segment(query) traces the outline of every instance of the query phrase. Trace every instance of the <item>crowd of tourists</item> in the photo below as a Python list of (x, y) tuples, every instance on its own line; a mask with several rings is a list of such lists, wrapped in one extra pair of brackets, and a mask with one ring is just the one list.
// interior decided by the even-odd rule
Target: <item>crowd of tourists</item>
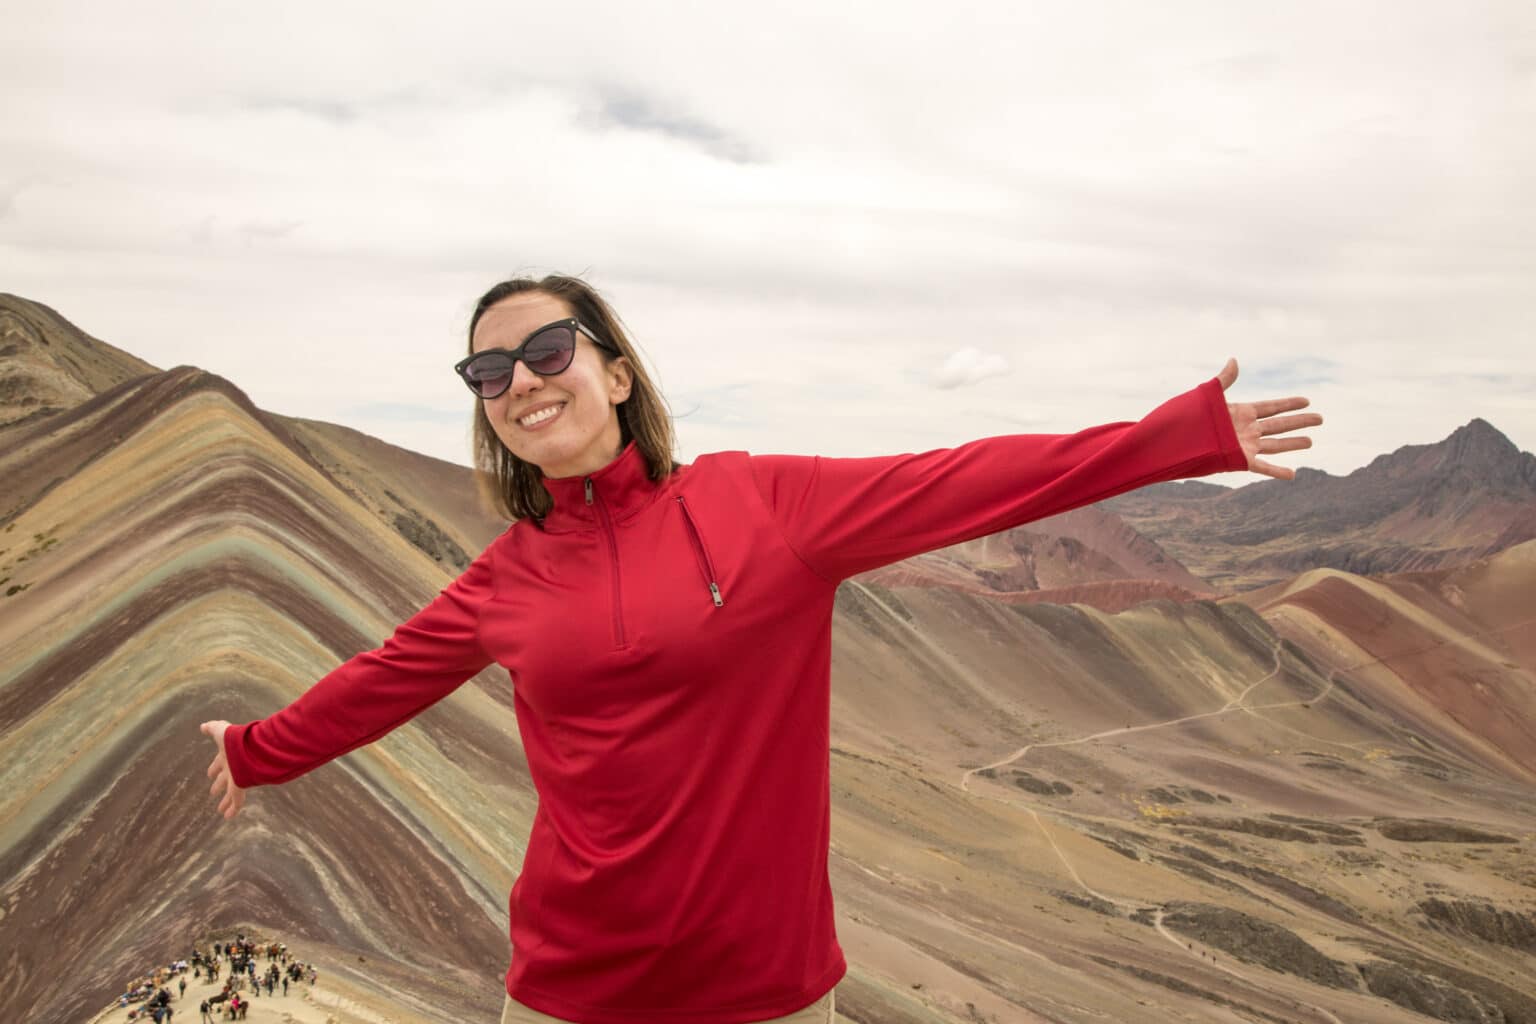
[[(189, 979), (203, 991), (194, 991), (191, 998), (199, 1000), (200, 1024), (215, 1024), (220, 1020), (245, 1020), (252, 1001), (289, 995), (290, 985), (308, 984), (313, 986), (319, 975), (313, 964), (302, 962), (292, 955), (284, 942), (253, 942), (240, 933), (233, 942), (213, 942), (209, 951), (194, 946), (189, 957), (155, 969), (131, 981), (118, 1001), (119, 1008), (128, 1008), (127, 1021), (173, 1024), (178, 1009), (186, 1010)], [(217, 990), (208, 995), (208, 990), (216, 985)]]

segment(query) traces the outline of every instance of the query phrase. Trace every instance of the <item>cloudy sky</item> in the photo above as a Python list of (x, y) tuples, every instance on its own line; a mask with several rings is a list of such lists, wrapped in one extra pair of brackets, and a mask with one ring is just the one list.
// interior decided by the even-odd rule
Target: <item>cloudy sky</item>
[(1302, 393), (1328, 418), (1311, 452), (1275, 459), (1343, 474), (1400, 445), (1433, 442), (1480, 415), (1528, 451), (1536, 447), (1536, 8), (1529, 0), (1220, 2), (863, 2), (514, 4), (66, 3), (9, 4), (0, 51), (0, 289), (49, 304), (84, 329), (161, 367), (192, 363), (228, 377), (269, 410), (348, 424), (409, 448), (468, 463), (469, 393), (452, 373), (475, 297), (504, 276), (555, 271), (585, 275), (614, 302), (654, 368), (678, 418), (683, 457), (721, 448), (845, 455), (924, 450), (999, 432), (1058, 432), (1135, 417), (1239, 358), (1238, 400)]

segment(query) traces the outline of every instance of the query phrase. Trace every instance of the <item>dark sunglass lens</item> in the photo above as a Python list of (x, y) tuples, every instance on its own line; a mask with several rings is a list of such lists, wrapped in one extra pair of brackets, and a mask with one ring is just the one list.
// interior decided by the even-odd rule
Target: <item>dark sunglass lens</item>
[(468, 381), (477, 394), (485, 398), (495, 397), (507, 389), (511, 381), (513, 362), (504, 355), (499, 353), (487, 355), (472, 362), (466, 367), (465, 374)]
[(564, 371), (571, 362), (575, 346), (575, 337), (571, 328), (562, 326), (546, 329), (528, 340), (524, 348), (524, 358), (530, 368), (541, 375), (552, 375)]

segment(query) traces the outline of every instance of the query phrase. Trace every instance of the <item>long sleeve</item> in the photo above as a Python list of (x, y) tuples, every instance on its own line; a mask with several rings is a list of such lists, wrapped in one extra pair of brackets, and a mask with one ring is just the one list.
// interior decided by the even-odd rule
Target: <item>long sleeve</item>
[(454, 690), (492, 661), (478, 638), (479, 609), (493, 591), (492, 543), (469, 567), (422, 610), (400, 625), (381, 647), (352, 657), (321, 679), (288, 706), (264, 719), (228, 728), (224, 746), (234, 780), (240, 787), (287, 782), (338, 756), (381, 737)]
[(1219, 381), (1214, 378), (1160, 405), (1139, 422), (1112, 423), (1065, 435), (1016, 435), (992, 438), (924, 454), (842, 459), (792, 456), (756, 456), (751, 459), (754, 480), (789, 545), (814, 572), (834, 582), (864, 571), (1098, 501), (1152, 483), (1248, 467), (1234, 430)]

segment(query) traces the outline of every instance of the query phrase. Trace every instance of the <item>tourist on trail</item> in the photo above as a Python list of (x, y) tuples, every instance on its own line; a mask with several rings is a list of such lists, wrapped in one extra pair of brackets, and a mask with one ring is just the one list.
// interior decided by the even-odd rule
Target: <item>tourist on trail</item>
[[(474, 394), (474, 460), (512, 524), (439, 594), (377, 649), (353, 656), (289, 705), (254, 723), (203, 722), (217, 752), (208, 770), (220, 813), (234, 818), (252, 786), (287, 782), (401, 725), (495, 661), (509, 669), (517, 721), (540, 802), (510, 901), (511, 959), (502, 1021), (685, 1020), (723, 1024), (775, 1020), (812, 1006), (826, 1020), (847, 965), (836, 935), (828, 871), (831, 622), (838, 583), (862, 572), (1163, 481), (1245, 469), (1283, 480), (1296, 475), (1266, 457), (1310, 447), (1309, 438), (1276, 436), (1322, 423), (1302, 397), (1229, 404), (1237, 362), (1133, 422), (1108, 423), (1071, 434), (997, 436), (922, 454), (835, 458), (721, 452), (678, 463), (669, 411), (616, 314), (588, 284), (574, 277), (505, 280), (480, 297), (469, 323), (467, 356), (453, 367)], [(864, 383), (844, 376), (816, 380), (814, 365), (795, 366), (796, 382), (853, 392)], [(927, 368), (931, 373), (964, 342), (952, 334), (935, 337)]]
[(184, 997), (187, 986), (187, 981), (184, 975), (179, 979), (179, 995)]
[(205, 999), (200, 1003), (200, 1024), (212, 1024), (213, 1019), (210, 1010), (210, 1003)]

